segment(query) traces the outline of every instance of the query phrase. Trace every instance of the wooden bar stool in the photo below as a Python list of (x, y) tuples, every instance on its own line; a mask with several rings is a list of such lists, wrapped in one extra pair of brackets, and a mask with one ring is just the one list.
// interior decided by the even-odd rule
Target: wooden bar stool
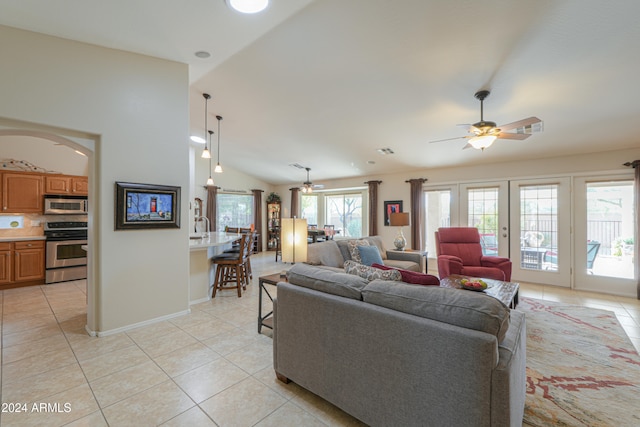
[(218, 290), (227, 289), (237, 289), (238, 298), (242, 296), (242, 289), (246, 289), (246, 284), (248, 283), (247, 266), (247, 261), (249, 254), (249, 249), (251, 234), (245, 234), (241, 236), (240, 245), (238, 253), (224, 253), (212, 258), (212, 263), (216, 264), (216, 273), (212, 293), (212, 298), (214, 298)]

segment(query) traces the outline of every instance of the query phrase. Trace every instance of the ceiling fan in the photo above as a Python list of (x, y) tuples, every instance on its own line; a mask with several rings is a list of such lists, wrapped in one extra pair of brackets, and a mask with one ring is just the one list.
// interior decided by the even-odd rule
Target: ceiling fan
[(527, 138), (534, 132), (541, 132), (543, 129), (543, 121), (536, 117), (531, 117), (499, 126), (494, 122), (490, 121), (485, 121), (483, 117), (483, 101), (489, 96), (490, 91), (486, 90), (482, 90), (475, 93), (474, 97), (480, 100), (480, 111), (481, 115), (479, 123), (460, 125), (468, 128), (470, 135), (459, 137), (443, 139), (429, 142), (431, 143), (447, 141), (459, 139), (469, 139), (469, 142), (462, 148), (465, 149), (471, 147), (482, 150), (491, 146), (496, 139), (502, 139), (523, 140)]
[(324, 188), (324, 185), (320, 185), (320, 184), (316, 185), (311, 182), (309, 177), (309, 173), (311, 169), (308, 167), (304, 167), (304, 168), (307, 172), (307, 178), (305, 182), (303, 182), (303, 186), (301, 187), (301, 191), (304, 193), (312, 193), (314, 188)]

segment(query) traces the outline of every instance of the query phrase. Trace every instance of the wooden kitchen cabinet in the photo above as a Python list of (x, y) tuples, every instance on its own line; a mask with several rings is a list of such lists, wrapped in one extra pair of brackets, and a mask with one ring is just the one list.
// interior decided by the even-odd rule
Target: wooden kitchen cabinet
[(45, 241), (21, 241), (19, 242), (14, 242), (14, 273), (13, 282), (19, 282), (39, 280), (44, 280), (45, 276)]
[(8, 243), (0, 242), (0, 285), (11, 283), (13, 279), (13, 259), (12, 255), (13, 251), (12, 247), (12, 243)]
[(45, 175), (45, 194), (54, 194), (77, 195), (88, 195), (88, 178), (84, 176), (54, 175)]
[(43, 175), (25, 172), (2, 172), (2, 213), (43, 213)]
[(28, 241), (0, 242), (0, 290), (19, 286), (44, 284), (45, 278), (45, 240), (30, 240)]

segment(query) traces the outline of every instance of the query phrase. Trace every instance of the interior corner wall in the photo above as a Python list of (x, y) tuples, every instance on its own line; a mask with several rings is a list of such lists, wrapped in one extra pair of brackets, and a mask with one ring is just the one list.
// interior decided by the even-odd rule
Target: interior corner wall
[(95, 283), (88, 285), (96, 287), (96, 332), (102, 333), (187, 311), (189, 302), (188, 291), (189, 260), (188, 226), (174, 229), (114, 231), (114, 183), (118, 181), (171, 185), (183, 188), (180, 208), (183, 224), (187, 224), (189, 177), (188, 154), (188, 66), (183, 64), (67, 40), (12, 28), (0, 26), (0, 117), (99, 135), (92, 174), (96, 181), (90, 196), (96, 209), (93, 233), (94, 237)]

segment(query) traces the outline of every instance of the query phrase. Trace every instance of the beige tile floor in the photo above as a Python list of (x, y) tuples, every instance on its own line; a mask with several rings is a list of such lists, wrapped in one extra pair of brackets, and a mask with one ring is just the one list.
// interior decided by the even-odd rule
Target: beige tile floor
[[(276, 380), (273, 374), (270, 329), (257, 334), (258, 276), (280, 271), (283, 265), (274, 263), (274, 253), (264, 253), (253, 256), (254, 279), (241, 299), (232, 291), (223, 292), (213, 300), (192, 306), (191, 314), (102, 338), (89, 337), (84, 331), (86, 316), (86, 282), (80, 281), (0, 291), (2, 353), (1, 378), (2, 401), (5, 405), (14, 404), (10, 412), (0, 412), (0, 425), (5, 426), (255, 426), (339, 426), (362, 425), (358, 421), (321, 399), (292, 383), (286, 385)], [(614, 311), (636, 347), (640, 350), (640, 302), (632, 299), (535, 285), (522, 285), (521, 295), (582, 305)], [(265, 297), (264, 308), (270, 311), (270, 301)]]

